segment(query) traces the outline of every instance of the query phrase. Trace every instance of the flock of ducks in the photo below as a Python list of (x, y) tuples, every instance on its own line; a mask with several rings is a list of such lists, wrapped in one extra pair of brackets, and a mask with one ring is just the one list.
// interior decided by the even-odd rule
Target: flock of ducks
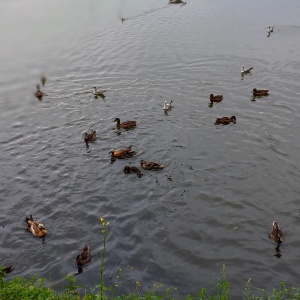
[[(48, 232), (43, 223), (33, 220), (32, 214), (24, 220), (28, 225), (26, 230), (36, 237), (44, 239)], [(76, 258), (75, 263), (78, 267), (78, 273), (82, 273), (82, 267), (91, 261), (91, 253), (88, 245), (84, 245), (83, 249)], [(283, 240), (283, 234), (277, 221), (273, 221), (272, 228), (268, 236), (277, 243), (277, 254), (280, 255), (279, 247)], [(112, 149), (109, 152), (112, 160), (130, 158), (136, 153), (132, 149), (132, 145), (124, 149), (120, 149), (116, 150)], [(165, 168), (165, 165), (160, 163), (142, 160), (140, 162), (141, 167), (145, 170), (161, 170)], [(116, 126), (118, 129), (122, 128), (127, 130), (135, 128), (137, 125), (136, 121), (126, 121), (121, 123), (120, 118), (115, 118)], [(214, 125), (227, 125), (231, 123), (236, 124), (236, 119), (236, 116), (226, 117), (217, 118)], [(84, 134), (84, 141), (88, 149), (89, 143), (95, 141), (97, 137), (95, 129)], [(125, 166), (123, 170), (125, 174), (134, 173), (140, 178), (144, 175), (136, 166)], [(267, 96), (270, 90), (259, 90), (255, 88), (252, 90), (253, 97), (258, 97)], [(210, 102), (209, 106), (212, 107), (214, 102), (218, 103), (223, 100), (223, 95), (218, 95), (210, 94)], [(94, 86), (94, 91), (93, 93), (95, 98), (102, 97), (100, 98), (105, 98), (105, 90), (101, 90)], [(37, 83), (36, 88), (35, 97), (41, 101), (45, 94), (40, 89), (40, 85)], [(1, 269), (0, 274), (1, 275), (11, 272), (14, 268), (12, 264)], [(169, 102), (165, 101), (163, 107), (165, 113), (173, 108), (173, 101)], [(243, 65), (241, 69), (241, 74), (242, 78), (246, 74), (250, 74), (253, 67), (247, 68)], [(169, 4), (181, 4), (185, 6), (186, 2), (179, 0), (169, 0)], [(40, 80), (43, 86), (45, 86), (46, 80), (45, 76), (41, 75)], [(269, 26), (267, 30), (268, 36), (274, 31), (274, 27)]]

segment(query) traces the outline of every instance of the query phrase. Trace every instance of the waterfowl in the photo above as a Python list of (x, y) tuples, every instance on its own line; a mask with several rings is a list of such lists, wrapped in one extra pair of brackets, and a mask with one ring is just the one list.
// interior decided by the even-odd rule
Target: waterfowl
[(184, 4), (187, 3), (181, 0), (169, 0), (169, 4)]
[(90, 262), (91, 260), (91, 254), (88, 245), (85, 245), (82, 250), (80, 254), (76, 257), (76, 265), (79, 267), (81, 267), (86, 264)]
[(210, 101), (213, 102), (221, 102), (223, 99), (223, 95), (218, 95), (214, 96), (213, 94), (210, 94)]
[(173, 106), (172, 105), (173, 101), (172, 103), (172, 99), (170, 102), (167, 102), (166, 99), (163, 106), (163, 110), (171, 110)]
[(231, 123), (232, 121), (235, 125), (236, 121), (236, 117), (234, 116), (230, 116), (232, 117), (227, 117), (217, 118), (215, 122), (215, 125), (221, 125), (219, 124), (226, 125), (227, 125)]
[(131, 166), (133, 167), (129, 166), (125, 166), (124, 169), (124, 173), (127, 174), (132, 173), (136, 173), (139, 178), (143, 176), (143, 174), (137, 167)]
[(269, 26), (267, 30), (268, 33), (272, 33), (274, 30), (274, 25), (273, 27)]
[(164, 168), (166, 166), (160, 163), (152, 162), (148, 162), (144, 160), (140, 160), (142, 161), (140, 163), (142, 168), (146, 170), (160, 170)]
[(40, 86), (38, 85), (36, 85), (36, 89), (37, 89), (35, 93), (36, 98), (38, 98), (40, 100), (43, 98), (44, 94), (40, 89)]
[(254, 87), (252, 94), (253, 92), (253, 96), (256, 97), (264, 96), (268, 95), (269, 90), (258, 90), (255, 88)]
[(6, 267), (0, 267), (0, 276), (2, 276), (13, 271), (14, 269), (13, 265), (10, 265)]
[(269, 234), (269, 238), (273, 240), (279, 244), (283, 242), (283, 234), (279, 226), (279, 223), (276, 221), (274, 221), (272, 227), (272, 228)]
[(94, 93), (95, 97), (99, 96), (103, 98), (105, 98), (105, 97), (104, 93), (107, 91), (103, 90), (98, 90), (96, 86), (94, 86)]
[(121, 128), (128, 129), (136, 127), (136, 121), (126, 121), (122, 123), (120, 123), (120, 119), (118, 118), (117, 118), (113, 120), (115, 121), (113, 122), (117, 122), (116, 126), (118, 129)]
[(44, 74), (42, 74), (40, 78), (42, 85), (45, 86), (46, 78)]
[(254, 67), (252, 67), (245, 69), (243, 65), (241, 69), (241, 74), (249, 74), (253, 68)]
[(131, 150), (132, 145), (130, 146), (129, 147), (125, 149), (121, 149), (117, 150), (111, 149), (109, 152), (110, 155), (111, 153), (111, 157), (114, 158), (118, 158), (120, 159), (132, 157), (135, 153), (136, 152)]
[(28, 226), (27, 230), (35, 236), (38, 237), (43, 238), (48, 234), (48, 230), (46, 229), (42, 223), (33, 220), (32, 215), (30, 215), (30, 218), (26, 218), (26, 220), (25, 220)]
[(96, 140), (96, 132), (97, 131), (93, 130), (89, 133), (85, 132), (84, 136), (84, 140), (86, 144), (87, 147), (89, 147), (88, 142), (91, 142)]

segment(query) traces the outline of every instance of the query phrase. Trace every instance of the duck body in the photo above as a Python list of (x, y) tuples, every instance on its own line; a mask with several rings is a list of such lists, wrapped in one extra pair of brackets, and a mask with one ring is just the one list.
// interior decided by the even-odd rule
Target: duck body
[(84, 135), (84, 140), (85, 142), (87, 147), (89, 147), (88, 142), (91, 142), (96, 140), (96, 132), (97, 131), (93, 130), (89, 133), (87, 131)]
[(44, 95), (44, 93), (40, 90), (40, 86), (38, 85), (36, 85), (36, 89), (37, 89), (35, 93), (35, 97), (39, 99), (39, 100), (43, 100), (42, 99)]
[(32, 215), (30, 215), (30, 218), (26, 218), (26, 220), (25, 220), (28, 226), (27, 230), (35, 236), (38, 237), (43, 238), (48, 234), (48, 230), (46, 229), (42, 223), (33, 220)]
[(272, 225), (272, 228), (269, 234), (269, 238), (273, 240), (279, 244), (283, 242), (283, 234), (279, 226), (279, 223), (276, 221), (274, 221)]
[(254, 97), (267, 96), (269, 92), (269, 90), (257, 90), (255, 87), (252, 92)]
[(119, 130), (119, 128), (130, 129), (136, 127), (136, 121), (126, 121), (122, 123), (121, 123), (119, 118), (117, 118), (113, 121), (118, 123), (116, 125), (116, 126)]
[(76, 257), (76, 265), (79, 267), (81, 267), (86, 264), (90, 262), (91, 260), (91, 254), (88, 245), (85, 245), (82, 250), (80, 254)]
[(140, 163), (142, 168), (146, 170), (160, 170), (164, 169), (165, 165), (164, 165), (160, 163), (152, 162), (148, 162), (144, 160), (140, 160), (142, 161)]
[(117, 150), (111, 149), (109, 152), (110, 155), (111, 153), (111, 157), (114, 158), (122, 159), (132, 157), (135, 153), (135, 151), (131, 150), (132, 146), (132, 145), (130, 146), (129, 147), (125, 149), (121, 149)]
[(173, 108), (172, 103), (173, 103), (172, 99), (170, 102), (167, 102), (166, 99), (163, 106), (163, 110), (171, 110)]
[(234, 116), (230, 116), (232, 117), (227, 117), (217, 118), (215, 122), (215, 125), (227, 125), (231, 123), (232, 121), (235, 125), (236, 121), (236, 117)]
[(169, 4), (185, 4), (185, 2), (181, 0), (169, 0)]
[(213, 102), (221, 102), (223, 99), (223, 95), (216, 95), (210, 94), (210, 101)]
[(137, 167), (131, 166), (125, 166), (124, 169), (124, 173), (127, 174), (132, 173), (136, 173), (139, 178), (143, 176), (143, 174)]
[(241, 74), (248, 74), (252, 72), (250, 71), (254, 68), (252, 67), (245, 69), (245, 68), (243, 65), (241, 69)]
[(2, 276), (11, 272), (14, 270), (14, 266), (12, 265), (11, 265), (4, 267), (0, 267), (0, 276)]
[(107, 91), (103, 90), (98, 89), (95, 85), (94, 88), (94, 93), (95, 97), (99, 96), (103, 98), (105, 98), (105, 97), (104, 93)]

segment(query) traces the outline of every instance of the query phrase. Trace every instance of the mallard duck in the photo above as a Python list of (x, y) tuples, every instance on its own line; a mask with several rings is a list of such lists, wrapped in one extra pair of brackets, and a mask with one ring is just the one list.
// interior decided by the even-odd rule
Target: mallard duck
[(13, 271), (14, 269), (13, 265), (9, 265), (11, 266), (3, 267), (0, 266), (0, 276), (2, 276)]
[(91, 130), (91, 132), (89, 133), (85, 132), (84, 136), (84, 140), (86, 144), (87, 147), (89, 147), (88, 142), (91, 142), (96, 140), (96, 132), (95, 130)]
[(273, 240), (279, 244), (283, 242), (283, 234), (279, 226), (279, 223), (276, 221), (274, 221), (272, 227), (272, 228), (269, 234), (269, 238)]
[(139, 178), (143, 176), (143, 174), (137, 167), (131, 166), (133, 167), (129, 166), (125, 166), (124, 169), (124, 173), (127, 174), (132, 173), (136, 173)]
[(160, 163), (152, 162), (148, 162), (144, 160), (140, 160), (142, 161), (140, 163), (142, 168), (146, 170), (160, 170), (164, 168), (166, 166)]
[(33, 220), (32, 215), (30, 215), (30, 218), (26, 218), (26, 220), (25, 220), (28, 226), (27, 230), (33, 234), (34, 236), (38, 237), (43, 238), (48, 234), (48, 230), (46, 229), (42, 223)]
[(236, 121), (236, 117), (234, 116), (230, 116), (232, 117), (227, 117), (217, 118), (215, 122), (215, 125), (221, 125), (219, 124), (226, 125), (227, 125), (231, 123), (232, 121), (235, 125)]
[(107, 91), (103, 90), (98, 90), (96, 86), (94, 86), (94, 93), (95, 97), (99, 96), (103, 98), (105, 98), (105, 97), (104, 93)]
[(46, 78), (44, 74), (43, 73), (40, 77), (41, 82), (43, 86), (45, 86)]
[(40, 89), (40, 86), (38, 85), (36, 85), (36, 89), (37, 89), (35, 93), (36, 98), (38, 98), (40, 100), (43, 98), (44, 94)]
[(221, 102), (223, 99), (223, 95), (218, 95), (214, 96), (213, 94), (210, 94), (210, 101), (213, 102)]
[(163, 106), (163, 110), (171, 110), (173, 106), (172, 105), (173, 101), (172, 100), (169, 102), (166, 101), (166, 99)]
[(125, 149), (121, 149), (117, 150), (111, 149), (109, 152), (110, 155), (111, 153), (111, 157), (114, 158), (118, 158), (120, 159), (132, 157), (135, 153), (136, 152), (131, 150), (132, 145), (130, 146), (129, 147)]
[(268, 95), (269, 91), (270, 90), (258, 90), (255, 88), (254, 87), (252, 94), (253, 92), (253, 96), (256, 97), (264, 96)]
[(113, 120), (115, 121), (113, 122), (117, 122), (116, 126), (119, 130), (119, 128), (130, 129), (136, 127), (136, 121), (126, 121), (122, 123), (120, 123), (120, 119), (118, 118), (117, 118)]
[(76, 257), (76, 265), (79, 267), (81, 267), (86, 264), (90, 262), (91, 260), (91, 254), (88, 245), (85, 245), (82, 250), (80, 254)]
[(241, 69), (241, 74), (249, 74), (253, 68), (254, 67), (252, 67), (245, 69), (243, 65)]

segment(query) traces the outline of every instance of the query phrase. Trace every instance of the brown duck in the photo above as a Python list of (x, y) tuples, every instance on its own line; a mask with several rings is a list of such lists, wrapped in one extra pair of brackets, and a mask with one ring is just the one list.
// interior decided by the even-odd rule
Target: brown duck
[(129, 146), (129, 147), (125, 149), (121, 149), (117, 150), (112, 149), (109, 151), (109, 155), (110, 153), (112, 158), (116, 158), (120, 159), (132, 157), (135, 153), (135, 151), (131, 150), (132, 146), (133, 145)]
[(269, 234), (269, 238), (273, 240), (279, 244), (281, 244), (283, 241), (283, 234), (279, 226), (279, 223), (276, 221), (274, 221), (272, 227), (272, 228)]
[(42, 223), (33, 220), (32, 215), (30, 215), (30, 218), (26, 218), (26, 220), (25, 220), (28, 226), (27, 230), (35, 236), (38, 237), (43, 238), (48, 234), (48, 230), (46, 229)]
[(39, 99), (39, 100), (43, 100), (42, 99), (44, 95), (44, 93), (40, 90), (40, 86), (38, 85), (36, 85), (36, 89), (37, 89), (35, 93), (35, 97)]
[(257, 90), (255, 87), (252, 92), (254, 97), (257, 97), (264, 96), (268, 95), (269, 91), (270, 90)]
[(116, 126), (118, 129), (121, 128), (128, 129), (136, 127), (136, 121), (126, 121), (122, 123), (121, 123), (119, 118), (117, 118), (113, 121), (118, 123), (116, 125)]
[(2, 276), (13, 271), (14, 269), (13, 265), (10, 265), (6, 267), (0, 267), (0, 276)]
[(221, 102), (223, 99), (223, 95), (215, 95), (215, 96), (212, 94), (210, 94), (210, 101), (213, 102)]
[(76, 257), (76, 265), (81, 268), (84, 265), (90, 262), (91, 260), (91, 254), (88, 245), (85, 245), (82, 250), (80, 254)]
[(137, 167), (131, 166), (125, 166), (124, 169), (124, 173), (127, 174), (132, 173), (136, 173), (139, 178), (143, 176), (143, 174)]
[(89, 147), (88, 142), (91, 142), (96, 140), (96, 132), (97, 131), (93, 130), (89, 133), (86, 132), (84, 135), (84, 140), (86, 144), (87, 147)]
[(217, 118), (215, 122), (215, 125), (227, 125), (231, 123), (232, 121), (235, 125), (236, 121), (236, 117), (234, 116), (230, 116), (232, 117), (227, 117)]
[(140, 163), (142, 168), (146, 170), (160, 170), (164, 168), (166, 166), (160, 163), (152, 162), (148, 162), (144, 160), (140, 160), (142, 161)]

